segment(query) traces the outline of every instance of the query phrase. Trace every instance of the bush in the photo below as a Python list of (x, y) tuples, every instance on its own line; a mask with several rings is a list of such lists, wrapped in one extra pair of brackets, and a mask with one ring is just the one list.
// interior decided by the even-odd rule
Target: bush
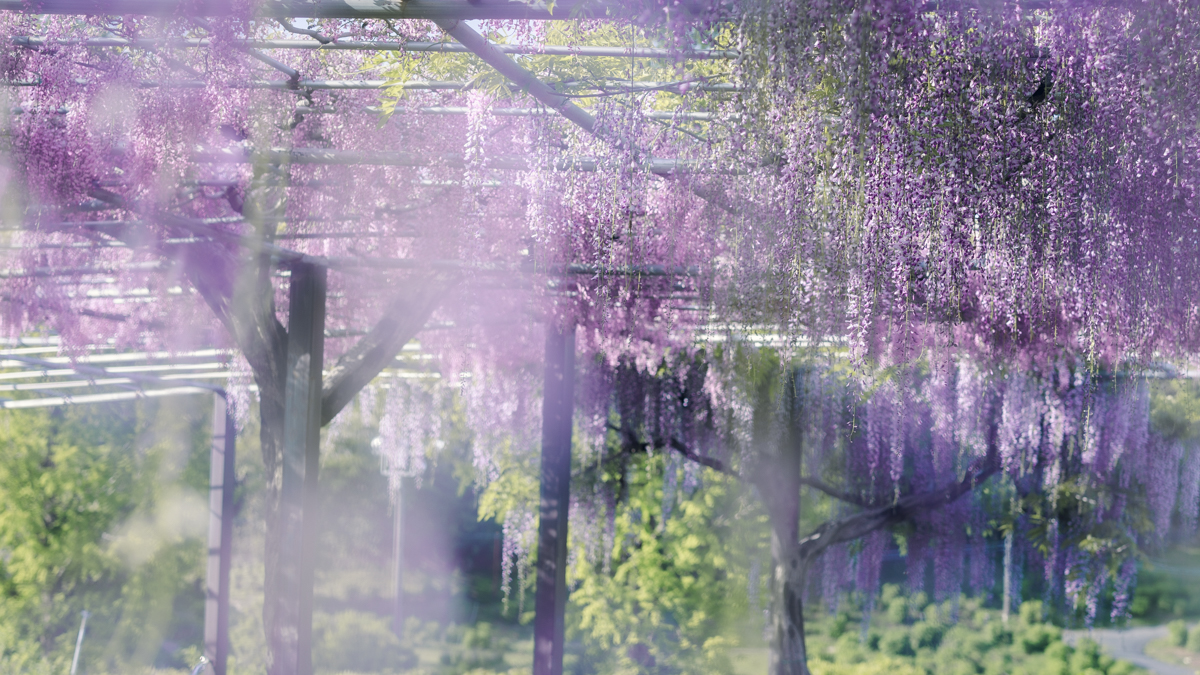
[(1186, 645), (1187, 641), (1187, 634), (1186, 625), (1183, 620), (1174, 620), (1167, 624), (1169, 640), (1171, 645), (1181, 647)]
[(314, 664), (318, 672), (335, 673), (344, 671), (361, 672), (397, 672), (411, 668), (417, 664), (416, 654), (404, 648), (389, 628), (388, 619), (367, 613), (348, 611), (332, 615), (318, 616), (314, 624)]
[(1019, 609), (1019, 616), (1021, 621), (1026, 624), (1037, 624), (1042, 621), (1043, 613), (1043, 605), (1041, 601), (1035, 600), (1023, 602)]
[(912, 596), (912, 602), (918, 611), (923, 612), (930, 603), (929, 595), (923, 591), (921, 591)]
[(931, 624), (927, 622), (921, 622), (916, 624), (912, 627), (911, 638), (911, 642), (915, 648), (925, 648), (936, 649), (940, 643), (943, 635), (943, 629), (938, 625)]
[(989, 622), (983, 627), (982, 632), (983, 637), (991, 644), (998, 645), (1012, 644), (1013, 640), (1012, 632), (1005, 627), (1002, 623), (996, 622)]
[(893, 656), (910, 656), (914, 654), (908, 631), (901, 629), (891, 629), (884, 633), (879, 643), (880, 651)]
[(847, 631), (836, 640), (833, 649), (834, 660), (843, 663), (853, 664), (862, 662), (863, 658), (862, 649), (862, 645), (857, 635)]
[(1200, 624), (1198, 624), (1190, 630), (1187, 637), (1187, 649), (1196, 652), (1200, 652)]
[(834, 620), (833, 620), (829, 629), (829, 637), (836, 639), (840, 637), (845, 633), (850, 622), (850, 617), (844, 613), (839, 613)]
[(943, 617), (950, 617), (950, 611), (944, 611), (936, 604), (931, 603), (926, 605), (923, 614), (925, 621), (931, 624), (938, 625), (943, 624)]
[(472, 627), (467, 629), (463, 638), (463, 646), (470, 649), (490, 649), (492, 645), (492, 627), (490, 623), (482, 622)]
[(1098, 667), (1100, 666), (1101, 652), (1098, 644), (1090, 639), (1084, 638), (1079, 641), (1078, 647), (1073, 655), (1069, 658), (1070, 669), (1072, 673), (1077, 673), (1084, 674), (1094, 670), (1102, 675), (1103, 671)]
[(1138, 668), (1133, 664), (1127, 661), (1119, 660), (1108, 668), (1107, 675), (1132, 675), (1138, 671)]
[(1131, 615), (1136, 618), (1151, 619), (1173, 615), (1177, 616), (1200, 611), (1200, 592), (1196, 592), (1196, 585), (1189, 580), (1170, 574), (1163, 570), (1147, 569), (1139, 572), (1139, 578), (1130, 607)]
[(888, 603), (886, 613), (888, 620), (896, 624), (904, 623), (907, 617), (908, 611), (908, 603), (905, 598), (899, 597), (893, 599)]
[(1049, 645), (1061, 639), (1061, 631), (1055, 627), (1043, 624), (1037, 624), (1027, 627), (1020, 635), (1019, 643), (1026, 654), (1039, 653), (1045, 651)]

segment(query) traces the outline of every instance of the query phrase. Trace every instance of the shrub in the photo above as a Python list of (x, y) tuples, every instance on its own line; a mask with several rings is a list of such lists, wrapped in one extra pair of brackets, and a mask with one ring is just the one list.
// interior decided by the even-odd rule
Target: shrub
[(930, 600), (928, 594), (923, 591), (921, 591), (912, 596), (912, 602), (918, 611), (924, 611), (926, 607), (930, 604)]
[(1047, 649), (1050, 644), (1059, 640), (1062, 633), (1055, 627), (1043, 624), (1036, 624), (1030, 626), (1021, 632), (1019, 642), (1023, 650), (1028, 654), (1039, 653)]
[(1102, 673), (1098, 668), (1101, 655), (1100, 649), (1098, 644), (1090, 639), (1084, 638), (1079, 641), (1078, 647), (1069, 659), (1070, 669), (1072, 673), (1078, 673), (1082, 674), (1092, 670)]
[(1121, 660), (1117, 660), (1107, 669), (1107, 675), (1132, 675), (1138, 671), (1138, 668), (1133, 664), (1127, 661)]
[(891, 629), (884, 633), (880, 641), (879, 647), (882, 652), (895, 656), (910, 656), (914, 654), (913, 647), (909, 638), (908, 631), (901, 629)]
[(1181, 647), (1186, 645), (1187, 641), (1187, 634), (1186, 625), (1183, 620), (1174, 620), (1167, 624), (1169, 640), (1171, 645)]
[(1012, 644), (1013, 640), (1012, 632), (1005, 627), (1002, 623), (996, 622), (990, 622), (984, 625), (981, 632), (984, 638), (991, 644), (995, 645)]
[(837, 639), (833, 647), (833, 657), (836, 662), (851, 664), (863, 662), (863, 647), (857, 635), (850, 632), (846, 632)]
[(896, 624), (904, 623), (907, 617), (908, 609), (908, 604), (907, 600), (901, 597), (897, 597), (888, 602), (886, 613), (888, 620)]
[(1187, 638), (1187, 649), (1196, 652), (1200, 652), (1200, 624), (1198, 624), (1189, 631)]
[(344, 671), (367, 672), (396, 672), (409, 669), (416, 665), (417, 660), (414, 653), (404, 648), (388, 626), (388, 619), (364, 612), (345, 611), (331, 616), (321, 616), (314, 623), (314, 664), (318, 672), (334, 673)]
[(492, 627), (490, 623), (482, 622), (464, 631), (463, 646), (470, 649), (489, 649), (492, 645)]
[(938, 604), (926, 604), (923, 614), (925, 621), (932, 624), (942, 624), (940, 608), (939, 608)]
[(1045, 652), (1047, 658), (1057, 660), (1064, 663), (1069, 659), (1072, 650), (1070, 646), (1062, 642), (1055, 642), (1048, 647)]
[(829, 629), (829, 637), (836, 639), (840, 637), (845, 633), (850, 622), (850, 617), (844, 613), (839, 613), (834, 620), (833, 620)]
[(1041, 601), (1035, 600), (1031, 600), (1021, 604), (1019, 611), (1019, 616), (1021, 621), (1026, 624), (1037, 624), (1042, 621), (1043, 613), (1043, 605)]
[(911, 630), (911, 641), (914, 647), (919, 648), (927, 648), (936, 649), (940, 643), (943, 635), (943, 631), (941, 627), (927, 622), (921, 622), (914, 625)]

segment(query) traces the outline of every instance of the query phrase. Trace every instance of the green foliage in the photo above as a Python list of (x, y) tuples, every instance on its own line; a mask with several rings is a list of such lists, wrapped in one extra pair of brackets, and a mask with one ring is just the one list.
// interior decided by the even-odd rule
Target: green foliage
[(158, 405), (81, 406), (76, 408), (7, 412), (0, 416), (0, 446), (6, 449), (0, 470), (0, 661), (24, 673), (47, 667), (59, 672), (70, 663), (82, 609), (91, 611), (82, 659), (93, 673), (139, 666), (182, 666), (180, 647), (163, 650), (164, 643), (185, 647), (199, 643), (202, 631), (203, 532), (207, 519), (205, 504), (197, 489), (207, 482), (207, 458), (205, 436), (207, 408), (188, 408), (186, 403), (164, 402)]
[(916, 653), (912, 648), (912, 642), (908, 631), (900, 627), (896, 627), (883, 633), (878, 644), (878, 649), (886, 654), (897, 656), (911, 656)]
[(1185, 645), (1187, 641), (1187, 628), (1185, 623), (1182, 619), (1169, 622), (1167, 625), (1169, 640), (1171, 645), (1181, 647)]
[(1175, 440), (1187, 440), (1200, 436), (1200, 384), (1192, 380), (1151, 380), (1151, 422), (1155, 430), (1167, 438)]
[(1188, 650), (1200, 653), (1200, 624), (1197, 624), (1188, 632), (1186, 646)]
[(914, 648), (919, 649), (927, 648), (930, 649), (936, 649), (940, 644), (944, 631), (943, 627), (939, 625), (926, 622), (920, 622), (913, 625), (911, 632), (911, 638)]
[(390, 629), (388, 619), (371, 614), (353, 611), (346, 611), (331, 615), (317, 615), (314, 619), (313, 633), (314, 637), (313, 660), (317, 673), (337, 673), (346, 671), (368, 673), (396, 673), (416, 666), (416, 656), (411, 650), (405, 649)]
[(591, 564), (582, 559), (569, 571), (572, 582), (579, 585), (571, 597), (570, 627), (573, 634), (583, 638), (587, 651), (585, 659), (601, 672), (632, 673), (651, 662), (675, 671), (717, 673), (728, 672), (731, 666), (722, 653), (730, 641), (721, 634), (722, 622), (744, 611), (745, 582), (734, 584), (737, 551), (752, 550), (745, 538), (755, 534), (753, 514), (735, 528), (736, 497), (733, 480), (709, 474), (703, 487), (688, 495), (681, 493), (669, 518), (663, 523), (663, 471), (667, 465), (662, 455), (632, 459), (624, 476), (628, 499), (617, 508), (609, 573), (602, 562)]
[[(834, 638), (832, 629), (842, 623), (846, 614), (810, 621), (810, 665), (814, 675), (829, 673), (883, 672), (881, 664), (887, 664), (888, 672), (910, 672), (934, 675), (1128, 675), (1138, 670), (1129, 663), (1116, 661), (1102, 653), (1094, 642), (1082, 640), (1077, 650), (1062, 642), (1062, 629), (1042, 621), (1042, 605), (1036, 601), (1025, 602), (1007, 626), (1000, 622), (997, 613), (983, 608), (979, 599), (961, 598), (956, 602), (927, 606), (927, 620), (907, 625), (886, 614), (875, 614), (866, 641), (860, 641), (861, 631), (851, 626), (839, 626), (844, 632)], [(956, 613), (958, 618), (948, 627), (938, 620), (938, 615), (949, 617)], [(889, 593), (889, 603), (897, 599), (896, 589)]]
[[(536, 74), (541, 81), (559, 90), (571, 84), (584, 84), (608, 92), (630, 81), (671, 83), (703, 79), (716, 82), (729, 81), (730, 64), (722, 59), (678, 61), (674, 59), (633, 59), (617, 57), (583, 57), (535, 54), (511, 56), (523, 67)], [(379, 71), (392, 86), (384, 90), (381, 107), (385, 114), (392, 115), (406, 92), (399, 84), (417, 80), (470, 81), (472, 87), (498, 98), (512, 97), (519, 94), (505, 78), (472, 54), (382, 52), (373, 57), (363, 69)], [(565, 21), (553, 22), (546, 37), (547, 45), (611, 46), (620, 47), (662, 45), (665, 37), (645, 28)], [(684, 103), (681, 95), (661, 90), (652, 99), (643, 95), (604, 96), (617, 105), (631, 105), (630, 99), (637, 98), (639, 106), (649, 99), (657, 110), (672, 110)], [(595, 105), (600, 97), (580, 97), (576, 102), (585, 108)], [(497, 43), (507, 42), (504, 33), (492, 33), (487, 37)], [(688, 102), (691, 110), (704, 110), (704, 100)], [(708, 130), (708, 122), (688, 125), (702, 132)], [(718, 40), (729, 41), (728, 32), (723, 30)], [(661, 122), (663, 129), (682, 126)]]
[(1062, 636), (1061, 629), (1050, 625), (1038, 625), (1034, 624), (1023, 631), (1019, 638), (1019, 643), (1026, 654), (1043, 653), (1053, 643), (1060, 641)]
[(1130, 613), (1135, 618), (1148, 621), (1160, 621), (1166, 618), (1200, 614), (1200, 589), (1193, 578), (1173, 573), (1164, 566), (1148, 566), (1139, 570), (1139, 576), (1130, 605)]
[(903, 598), (894, 598), (888, 602), (886, 612), (888, 619), (894, 623), (904, 623), (908, 614), (908, 602)]

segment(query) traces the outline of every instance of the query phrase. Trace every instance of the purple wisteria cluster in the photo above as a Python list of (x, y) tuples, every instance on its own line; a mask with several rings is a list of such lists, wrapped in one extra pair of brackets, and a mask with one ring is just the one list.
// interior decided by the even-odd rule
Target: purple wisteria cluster
[[(653, 0), (612, 5), (619, 28), (661, 46), (719, 43), (738, 52), (727, 71), (666, 89), (592, 95), (592, 125), (573, 125), (464, 57), (453, 64), (424, 53), (261, 49), (248, 41), (307, 35), (322, 40), (440, 41), (444, 33), (429, 21), (321, 20), (298, 26), (252, 16), (146, 18), (0, 15), (0, 68), (5, 87), (4, 218), (16, 230), (0, 284), (4, 332), (54, 331), (70, 352), (105, 342), (126, 348), (234, 344), (260, 390), (264, 459), (275, 477), (282, 408), (280, 357), (292, 273), (300, 262), (329, 269), (326, 360), (333, 363), (381, 322), (407, 322), (462, 402), (476, 435), (475, 476), (482, 487), (530, 465), (536, 451), (541, 350), (546, 326), (575, 326), (581, 371), (579, 419), (593, 461), (657, 450), (755, 483), (775, 524), (778, 582), (788, 556), (824, 555), (825, 565), (804, 583), (834, 594), (852, 581), (869, 597), (891, 532), (904, 541), (914, 585), (934, 566), (936, 597), (991, 583), (984, 513), (1004, 512), (1024, 543), (1015, 552), (1094, 616), (1103, 587), (1114, 584), (1113, 614), (1124, 612), (1133, 578), (1127, 543), (1160, 543), (1172, 528), (1195, 530), (1200, 452), (1149, 429), (1146, 386), (1125, 373), (1129, 363), (1194, 355), (1200, 347), (1200, 107), (1200, 19), (1188, 1), (939, 3), (910, 0), (732, 0), (678, 3)], [(420, 474), (445, 389), (399, 381), (381, 396), (380, 451), (394, 477)], [(794, 366), (790, 357), (749, 356), (733, 341), (696, 347), (700, 327), (731, 337), (745, 329), (778, 336), (788, 354), (848, 346), (851, 357)], [(800, 484), (841, 503), (818, 545), (797, 540)], [(532, 506), (506, 513), (506, 559), (519, 555), (518, 578), (528, 572)], [(705, 125), (684, 130), (643, 114), (660, 104), (704, 115)], [(543, 44), (552, 31), (528, 22), (509, 22), (496, 35), (520, 43)], [(444, 72), (470, 77), (453, 87), (396, 74)], [(614, 496), (599, 489), (583, 497), (611, 516)], [(706, 97), (690, 86), (724, 80), (725, 93)]]
[[(458, 329), (427, 339), (453, 362), (474, 358), (466, 345), (487, 341), (500, 366), (527, 359), (531, 319), (577, 323), (585, 348), (653, 354), (685, 340), (697, 314), (673, 298), (702, 292), (697, 272), (720, 248), (704, 203), (683, 180), (665, 180), (641, 169), (646, 158), (663, 155), (685, 161), (707, 149), (674, 148), (673, 136), (647, 126), (635, 110), (605, 102), (596, 111), (598, 130), (627, 140), (618, 147), (552, 116), (497, 117), (492, 110), (535, 105), (527, 96), (445, 88), (389, 89), (304, 84), (369, 79), (389, 66), (368, 51), (263, 51), (248, 47), (246, 41), (295, 37), (273, 22), (243, 18), (154, 20), (3, 15), (0, 36), (9, 106), (8, 191), (21, 232), (5, 281), (5, 330), (13, 334), (37, 325), (61, 333), (66, 344), (81, 347), (111, 339), (125, 346), (223, 342), (224, 309), (197, 311), (222, 291), (239, 287), (239, 276), (257, 257), (307, 255), (331, 262), (327, 354), (336, 358), (384, 309), (390, 296), (361, 289), (428, 284), (434, 275), (456, 289), (438, 302), (437, 319)], [(319, 26), (329, 40), (438, 40), (441, 31), (426, 21), (328, 21)], [(286, 276), (275, 284), (275, 314), (286, 324)], [(128, 39), (129, 48), (86, 46), (87, 38)], [(466, 125), (426, 110), (466, 108)], [(292, 78), (259, 59), (286, 60)], [(116, 279), (112, 289), (94, 292), (98, 277)], [(396, 56), (419, 64), (428, 53)], [(205, 40), (205, 47), (179, 46), (185, 40)], [(652, 105), (653, 92), (641, 96), (637, 105)]]
[(730, 151), (739, 153), (752, 180), (736, 183), (747, 214), (746, 245), (730, 268), (735, 287), (766, 295), (788, 291), (788, 301), (762, 298), (781, 311), (776, 319), (813, 335), (848, 336), (862, 351), (903, 362), (942, 334), (966, 348), (1045, 360), (1066, 347), (1111, 364), (1125, 359), (1194, 353), (1200, 334), (1200, 242), (1196, 191), (1200, 181), (1195, 90), (1200, 81), (1200, 22), (1190, 3), (1174, 0), (1107, 3), (1051, 2), (1034, 11), (1021, 2), (943, 3), (897, 0), (798, 0), (740, 4), (738, 79), (746, 89), (729, 108)]

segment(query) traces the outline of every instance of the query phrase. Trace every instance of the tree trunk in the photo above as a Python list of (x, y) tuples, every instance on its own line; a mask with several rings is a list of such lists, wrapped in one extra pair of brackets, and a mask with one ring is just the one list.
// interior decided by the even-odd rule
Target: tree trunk
[(784, 543), (777, 527), (772, 533), (772, 554), (774, 562), (774, 582), (779, 591), (773, 616), (773, 636), (770, 655), (770, 675), (808, 675), (802, 599), (803, 583), (796, 580), (803, 579), (803, 575), (789, 574), (788, 565), (795, 562), (794, 552), (797, 538), (793, 535), (790, 542)]
[(770, 657), (770, 675), (808, 675), (802, 601), (803, 577), (788, 568), (797, 562), (794, 554), (799, 543), (801, 471), (802, 467), (803, 371), (796, 368), (784, 382), (783, 401), (785, 423), (777, 454), (760, 475), (760, 491), (768, 502), (768, 511), (772, 526), (771, 548), (774, 565), (773, 587), (776, 591), (772, 615), (773, 629)]

